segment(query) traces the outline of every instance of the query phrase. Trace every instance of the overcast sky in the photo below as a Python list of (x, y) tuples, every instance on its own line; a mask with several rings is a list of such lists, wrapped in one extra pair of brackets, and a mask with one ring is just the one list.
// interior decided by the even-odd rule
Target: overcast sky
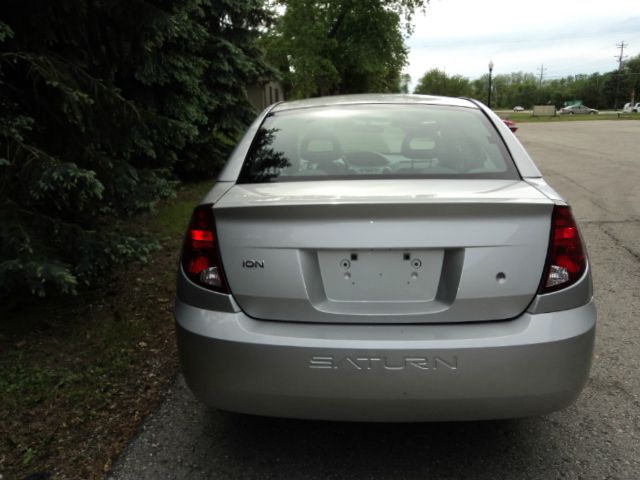
[(431, 0), (425, 14), (417, 13), (414, 18), (415, 32), (407, 42), (410, 48), (409, 65), (404, 70), (410, 74), (413, 86), (425, 72), (433, 68), (444, 70), (449, 74), (460, 74), (473, 79), (487, 73), (489, 60), (494, 62), (494, 74), (522, 71), (538, 74), (540, 66), (544, 64), (546, 78), (554, 78), (579, 73), (607, 72), (618, 67), (615, 57), (619, 52), (615, 46), (623, 41), (629, 44), (625, 49), (625, 55), (634, 56), (640, 53), (640, 0), (435, 0)]

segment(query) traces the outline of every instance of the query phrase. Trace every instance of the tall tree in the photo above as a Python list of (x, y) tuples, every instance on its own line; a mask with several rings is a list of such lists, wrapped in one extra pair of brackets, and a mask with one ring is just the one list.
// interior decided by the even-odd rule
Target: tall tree
[(285, 87), (293, 98), (328, 94), (399, 91), (401, 70), (407, 62), (407, 49), (404, 43), (404, 34), (410, 31), (410, 20), (414, 10), (424, 7), (428, 0), (329, 0), (321, 2), (309, 0), (278, 0), (284, 12), (277, 22), (274, 29), (265, 37), (264, 42), (268, 57), (271, 63), (280, 69)]
[(472, 89), (470, 81), (466, 78), (460, 75), (449, 76), (444, 72), (438, 69), (432, 69), (423, 75), (415, 88), (414, 93), (450, 96), (456, 97), (463, 96), (467, 96), (471, 95)]
[(235, 137), (252, 114), (243, 86), (266, 72), (255, 41), (270, 15), (259, 0), (133, 0), (129, 2), (97, 2), (93, 0), (8, 0), (0, 4), (0, 210), (0, 297), (19, 291), (41, 295), (53, 292), (71, 293), (104, 277), (112, 265), (145, 256), (153, 244), (113, 229), (114, 218), (152, 208), (157, 200), (172, 193), (173, 173), (214, 175)]

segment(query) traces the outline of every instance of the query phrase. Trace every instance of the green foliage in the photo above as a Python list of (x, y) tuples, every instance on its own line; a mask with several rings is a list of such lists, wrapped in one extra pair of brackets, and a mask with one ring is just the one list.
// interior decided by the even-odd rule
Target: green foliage
[(114, 228), (115, 218), (151, 210), (159, 199), (172, 195), (176, 177), (211, 177), (218, 171), (234, 142), (254, 115), (244, 88), (269, 72), (256, 41), (272, 15), (260, 0), (161, 0), (121, 2), (10, 0), (0, 5), (0, 242), (0, 298), (17, 292), (43, 296), (52, 293), (75, 293), (79, 287), (96, 284), (106, 276), (114, 264), (145, 259), (157, 242), (128, 236)]
[[(512, 108), (517, 105), (530, 109), (533, 105), (552, 104), (559, 108), (567, 101), (580, 100), (591, 108), (621, 108), (624, 103), (631, 101), (632, 92), (636, 91), (636, 103), (640, 97), (640, 54), (626, 62), (622, 71), (613, 71), (602, 74), (576, 75), (540, 81), (539, 77), (531, 73), (516, 72), (508, 74), (497, 74), (492, 77), (492, 108)], [(472, 81), (459, 75), (449, 76), (438, 70), (431, 70), (422, 77), (415, 89), (415, 93), (434, 94), (453, 96), (469, 96), (477, 98), (486, 103), (488, 95), (489, 79), (488, 73)]]
[(444, 72), (437, 69), (433, 69), (425, 73), (414, 90), (415, 93), (422, 94), (440, 95), (456, 97), (465, 96), (470, 96), (472, 91), (471, 84), (468, 79), (460, 75), (449, 76)]
[[(571, 75), (566, 77), (543, 80), (531, 73), (524, 73), (520, 72), (503, 75), (497, 75), (493, 77), (492, 106), (499, 108), (512, 108), (516, 105), (520, 105), (526, 108), (530, 108), (534, 105), (552, 104), (559, 108), (564, 106), (564, 102), (574, 100), (581, 100), (583, 104), (593, 108), (621, 108), (624, 103), (631, 101), (632, 92), (635, 90), (637, 96), (640, 91), (640, 54), (626, 62), (622, 71), (615, 70), (605, 73), (595, 73), (588, 75)], [(484, 75), (478, 79), (472, 82), (473, 96), (486, 102), (489, 77)]]
[(414, 10), (425, 7), (427, 0), (332, 0), (321, 2), (306, 0), (278, 0), (279, 5), (286, 10), (274, 27), (263, 39), (269, 62), (280, 70), (285, 88), (290, 96), (296, 98), (331, 94), (399, 91), (401, 69), (406, 64), (408, 51), (404, 43), (404, 32), (410, 31), (410, 20)]

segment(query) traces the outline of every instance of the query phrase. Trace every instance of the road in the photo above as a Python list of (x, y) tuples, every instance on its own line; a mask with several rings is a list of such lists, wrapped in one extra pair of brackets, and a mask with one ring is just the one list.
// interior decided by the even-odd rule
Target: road
[(640, 479), (640, 248), (640, 121), (615, 122), (600, 121), (538, 124), (521, 124), (518, 134), (550, 183), (572, 203), (587, 243), (594, 272), (595, 295), (600, 313), (595, 356), (590, 380), (576, 404), (563, 411), (543, 417), (508, 421), (440, 424), (356, 424), (259, 418), (224, 414), (205, 407), (194, 400), (179, 377), (159, 410), (147, 420), (141, 431), (114, 466), (113, 479), (211, 479), (234, 478), (261, 479), (500, 479)]

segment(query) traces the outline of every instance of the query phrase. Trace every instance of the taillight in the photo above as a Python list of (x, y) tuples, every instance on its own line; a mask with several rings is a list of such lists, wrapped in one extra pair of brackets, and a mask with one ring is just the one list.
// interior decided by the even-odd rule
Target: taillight
[(212, 204), (205, 204), (195, 208), (187, 231), (182, 254), (182, 263), (185, 274), (195, 283), (206, 288), (223, 293), (229, 293), (223, 270), (218, 247)]
[(586, 267), (586, 258), (577, 225), (568, 206), (555, 206), (553, 211), (550, 240), (546, 265), (540, 293), (548, 293), (565, 288), (575, 283), (584, 274)]

